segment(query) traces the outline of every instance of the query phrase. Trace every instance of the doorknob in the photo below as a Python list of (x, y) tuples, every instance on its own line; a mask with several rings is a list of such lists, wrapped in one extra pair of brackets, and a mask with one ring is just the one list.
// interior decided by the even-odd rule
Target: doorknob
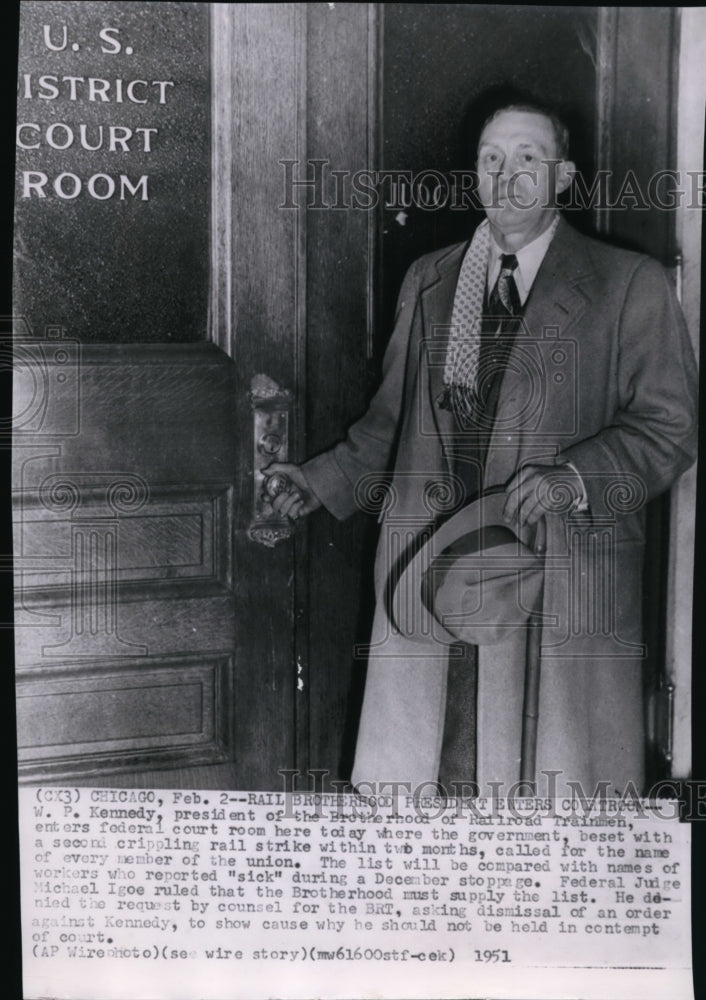
[(271, 502), (277, 495), (289, 488), (289, 480), (279, 473), (266, 477), (262, 470), (273, 462), (284, 462), (288, 461), (289, 439), (289, 427), (292, 398), (291, 392), (280, 387), (274, 380), (263, 374), (253, 376), (249, 395), (253, 417), (253, 512), (248, 534), (251, 539), (270, 548), (280, 541), (290, 538), (293, 532), (291, 522), (274, 511)]
[(275, 473), (265, 479), (264, 488), (265, 497), (273, 499), (281, 493), (288, 490), (290, 483), (287, 477), (279, 473)]

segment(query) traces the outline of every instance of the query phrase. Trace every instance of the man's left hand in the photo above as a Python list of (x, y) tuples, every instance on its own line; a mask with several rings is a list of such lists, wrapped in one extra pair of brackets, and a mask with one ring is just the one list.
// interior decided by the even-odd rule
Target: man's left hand
[[(560, 490), (562, 497), (562, 509), (566, 510), (583, 496), (583, 484), (575, 470), (569, 465), (525, 465), (510, 481), (506, 488), (507, 499), (504, 507), (503, 516), (508, 524), (533, 525), (544, 515), (553, 512), (549, 500), (553, 488)], [(567, 503), (567, 491), (572, 494)]]

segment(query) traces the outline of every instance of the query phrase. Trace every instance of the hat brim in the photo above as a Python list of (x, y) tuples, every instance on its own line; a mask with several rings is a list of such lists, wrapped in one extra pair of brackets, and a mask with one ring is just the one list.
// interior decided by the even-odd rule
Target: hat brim
[(507, 525), (502, 515), (506, 499), (505, 492), (496, 492), (481, 497), (442, 523), (406, 566), (392, 594), (391, 618), (399, 632), (409, 638), (448, 644), (460, 641), (477, 645), (492, 645), (503, 641), (518, 630), (526, 628), (532, 614), (541, 604), (544, 560), (530, 548), (532, 529), (524, 529), (518, 534)]

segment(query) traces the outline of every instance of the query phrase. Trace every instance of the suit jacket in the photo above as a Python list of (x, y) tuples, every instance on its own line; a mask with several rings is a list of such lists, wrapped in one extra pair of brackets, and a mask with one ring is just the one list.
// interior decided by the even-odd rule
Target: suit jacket
[[(642, 784), (644, 741), (642, 681), (641, 596), (645, 502), (668, 488), (694, 460), (696, 445), (696, 367), (684, 320), (666, 274), (656, 261), (577, 234), (562, 218), (533, 285), (502, 383), (484, 473), (484, 487), (506, 484), (524, 462), (573, 463), (583, 477), (590, 505), (592, 525), (577, 527), (566, 506), (560, 482), (550, 498), (554, 505), (547, 515), (547, 552), (543, 612), (537, 770), (561, 772), (538, 791), (565, 790), (567, 780), (580, 781), (587, 790), (604, 780), (611, 788)], [(389, 591), (402, 565), (456, 501), (451, 471), (454, 446), (459, 443), (451, 414), (435, 405), (441, 388), (448, 328), (465, 242), (428, 255), (411, 265), (400, 292), (395, 327), (384, 360), (382, 383), (364, 416), (351, 427), (345, 441), (305, 464), (304, 471), (314, 491), (331, 513), (342, 520), (358, 508), (374, 509), (383, 473), (390, 472), (375, 568), (377, 602), (353, 778), (354, 783), (404, 781), (415, 787), (436, 781), (443, 729), (448, 651), (433, 635), (401, 636), (394, 628), (388, 610)], [(480, 650), (477, 715), (477, 781), (484, 788), (490, 780), (512, 784), (519, 776), (525, 637), (520, 631), (509, 642)]]

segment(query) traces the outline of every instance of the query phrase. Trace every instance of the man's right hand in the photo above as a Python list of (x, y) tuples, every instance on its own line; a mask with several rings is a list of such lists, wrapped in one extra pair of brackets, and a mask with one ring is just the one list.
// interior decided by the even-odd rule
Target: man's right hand
[(295, 520), (310, 513), (320, 507), (321, 503), (309, 485), (303, 472), (298, 465), (287, 463), (273, 463), (262, 470), (264, 475), (268, 478), (276, 473), (285, 476), (290, 484), (289, 488), (279, 493), (270, 501), (273, 508), (279, 515)]

